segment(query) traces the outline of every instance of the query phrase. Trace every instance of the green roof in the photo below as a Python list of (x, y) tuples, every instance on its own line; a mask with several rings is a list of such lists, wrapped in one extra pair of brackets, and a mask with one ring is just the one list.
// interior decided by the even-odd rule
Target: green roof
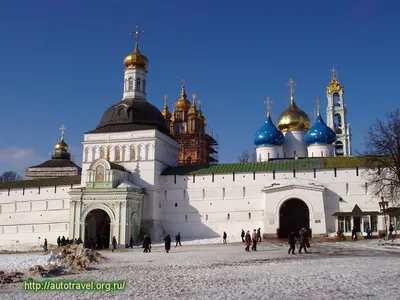
[(0, 190), (8, 189), (27, 188), (41, 187), (52, 186), (60, 186), (65, 185), (80, 184), (81, 182), (81, 176), (77, 175), (79, 176), (69, 176), (53, 178), (43, 178), (39, 179), (27, 180), (8, 182), (0, 182)]
[(265, 162), (247, 163), (237, 163), (221, 164), (202, 166), (183, 166), (167, 168), (161, 175), (185, 175), (204, 174), (237, 173), (272, 171), (312, 170), (315, 169), (352, 168), (365, 166), (365, 158), (359, 156), (357, 157), (338, 157), (316, 158), (283, 159), (278, 159)]

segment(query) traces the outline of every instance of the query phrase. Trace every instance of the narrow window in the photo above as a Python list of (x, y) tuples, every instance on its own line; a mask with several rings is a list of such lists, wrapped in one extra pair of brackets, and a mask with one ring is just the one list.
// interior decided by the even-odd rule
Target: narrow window
[(174, 178), (174, 184), (176, 184), (176, 181), (177, 177), (175, 173)]
[(39, 188), (38, 186), (38, 194), (40, 194), (41, 190), (40, 186)]
[(135, 88), (136, 90), (140, 90), (140, 80), (138, 77), (136, 80), (136, 84)]
[(185, 201), (186, 195), (186, 190), (184, 188), (183, 193), (183, 198)]
[(133, 89), (133, 79), (131, 76), (128, 80), (128, 91), (132, 91)]
[(253, 171), (253, 179), (254, 181), (256, 176), (255, 175), (255, 171)]
[(245, 198), (246, 194), (246, 189), (247, 188), (243, 187), (243, 200)]
[(273, 170), (273, 178), (275, 181), (275, 170)]
[(334, 177), (337, 177), (337, 170), (338, 169), (334, 168)]
[(346, 195), (350, 194), (349, 193), (349, 183), (346, 183), (345, 187), (346, 191)]
[(206, 223), (208, 220), (208, 214), (206, 214)]
[(175, 203), (175, 207), (179, 206), (177, 205), (179, 204)]
[(365, 182), (365, 194), (368, 194), (368, 184), (369, 183)]
[(359, 176), (359, 169), (360, 168), (356, 167), (356, 176)]
[(227, 221), (231, 220), (230, 219), (230, 214), (228, 212), (227, 217)]
[(225, 199), (225, 186), (223, 189), (223, 199)]
[(293, 177), (296, 177), (296, 170), (293, 170)]
[(25, 195), (25, 188), (23, 188), (23, 195)]
[(143, 93), (146, 93), (146, 81), (144, 80), (142, 81), (143, 89)]
[(159, 201), (159, 208), (161, 208), (161, 201)]
[(279, 153), (277, 153), (277, 158), (279, 158)]
[(120, 155), (121, 157), (120, 153), (120, 149), (121, 148), (117, 147), (115, 149), (115, 161), (120, 161), (121, 158)]
[(203, 200), (205, 200), (205, 189), (203, 189), (202, 192)]
[(10, 189), (8, 189), (8, 196), (10, 196)]
[(195, 183), (195, 174), (193, 174), (193, 183)]
[(55, 194), (57, 191), (57, 186), (55, 186), (54, 191)]
[(189, 221), (188, 220), (188, 216), (186, 214), (185, 216), (185, 222)]
[(249, 211), (248, 216), (249, 221), (251, 218), (251, 213)]
[(164, 193), (164, 199), (167, 200), (167, 190), (165, 190)]
[(233, 172), (233, 181), (235, 181), (235, 172)]
[(100, 158), (104, 159), (105, 157), (105, 149), (102, 147), (100, 150)]
[(268, 155), (267, 159), (270, 160), (270, 153), (268, 151)]
[(323, 157), (323, 151), (321, 151), (321, 157)]
[(214, 182), (214, 173), (212, 173), (212, 182)]
[(130, 160), (132, 161), (136, 160), (136, 152), (134, 147), (131, 147), (130, 150)]
[(314, 177), (315, 179), (316, 177), (316, 169), (313, 169)]

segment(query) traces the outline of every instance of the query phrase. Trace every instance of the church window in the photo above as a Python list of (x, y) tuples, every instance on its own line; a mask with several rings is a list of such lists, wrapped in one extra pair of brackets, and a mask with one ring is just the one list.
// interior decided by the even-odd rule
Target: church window
[(208, 214), (206, 214), (206, 223), (208, 220)]
[(175, 203), (175, 207), (179, 206), (177, 205), (179, 204)]
[(334, 117), (334, 125), (335, 129), (337, 127), (341, 127), (342, 125), (341, 115), (339, 114), (335, 114)]
[(261, 154), (259, 154), (259, 160), (257, 161), (261, 162)]
[(230, 214), (228, 212), (227, 217), (227, 221), (231, 220), (230, 219)]
[(277, 153), (277, 158), (279, 158), (279, 153)]
[(377, 229), (378, 225), (377, 227), (378, 223), (378, 216), (374, 215), (376, 216), (370, 216), (371, 220), (371, 229), (373, 232), (377, 232), (378, 231)]
[(296, 177), (296, 170), (293, 170), (293, 177)]
[(144, 80), (142, 81), (143, 89), (143, 93), (146, 93), (146, 81)]
[(224, 186), (222, 193), (223, 191), (222, 195), (223, 194), (222, 196), (224, 200), (225, 198), (225, 188)]
[(120, 149), (121, 148), (117, 147), (115, 149), (115, 161), (120, 161), (121, 159), (121, 154)]
[(183, 193), (183, 198), (185, 201), (186, 195), (186, 190), (184, 188)]
[(132, 91), (133, 89), (133, 79), (131, 76), (128, 80), (128, 91)]
[(137, 77), (136, 82), (135, 90), (140, 90), (140, 85), (141, 81), (139, 77), (138, 79)]
[(130, 160), (132, 161), (136, 160), (136, 152), (134, 147), (131, 147), (130, 150)]
[(202, 193), (203, 200), (205, 200), (205, 195), (206, 197), (205, 192), (205, 188), (204, 190), (203, 188)]
[(356, 176), (359, 176), (359, 169), (360, 168), (356, 167)]
[(270, 153), (268, 151), (268, 155), (267, 159), (270, 160)]
[(321, 151), (321, 157), (325, 156), (323, 155), (323, 151)]
[(189, 221), (188, 220), (188, 216), (186, 214), (185, 216), (185, 222)]
[(341, 141), (337, 141), (335, 145), (335, 155), (338, 156), (343, 156), (344, 154), (343, 147), (343, 143)]
[(349, 183), (346, 183), (346, 187), (345, 185), (346, 189), (346, 195), (349, 195)]
[(104, 166), (100, 165), (96, 167), (96, 174), (95, 181), (98, 182), (104, 182), (105, 170)]
[(105, 149), (102, 147), (100, 150), (100, 158), (104, 159), (105, 157)]
[(165, 190), (164, 193), (164, 199), (167, 200), (167, 190)]
[(338, 106), (342, 105), (340, 103), (340, 98), (339, 93), (334, 93), (333, 96), (333, 102), (334, 106)]
[(243, 200), (246, 196), (246, 189), (247, 188), (243, 187)]
[(273, 170), (273, 177), (274, 181), (276, 176), (275, 175), (275, 170)]
[(249, 211), (248, 216), (249, 221), (251, 218), (251, 213)]
[(334, 177), (337, 177), (337, 168), (334, 168)]
[(368, 194), (368, 184), (369, 183), (365, 182), (365, 194)]

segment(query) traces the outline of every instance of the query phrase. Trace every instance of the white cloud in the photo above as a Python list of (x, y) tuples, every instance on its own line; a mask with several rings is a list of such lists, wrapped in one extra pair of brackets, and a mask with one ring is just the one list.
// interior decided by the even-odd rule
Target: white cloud
[(17, 169), (22, 168), (26, 168), (32, 166), (33, 164), (37, 164), (45, 160), (41, 157), (35, 154), (35, 152), (33, 149), (17, 147), (18, 146), (11, 146), (4, 148), (0, 148), (0, 166), (9, 167), (7, 168), (13, 167)]

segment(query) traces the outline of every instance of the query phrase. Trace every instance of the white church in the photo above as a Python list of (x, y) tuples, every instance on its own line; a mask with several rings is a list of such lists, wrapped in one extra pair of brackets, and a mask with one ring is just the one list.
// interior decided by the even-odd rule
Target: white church
[(370, 227), (376, 236), (385, 227), (377, 199), (371, 196), (365, 178), (364, 159), (351, 156), (351, 133), (344, 100), (344, 89), (334, 72), (326, 91), (328, 103), (325, 123), (319, 110), (314, 123), (295, 103), (294, 80), (289, 81), (290, 93), (289, 106), (280, 116), (275, 127), (269, 110), (264, 122), (254, 136), (257, 156), (257, 163), (236, 163), (202, 166), (178, 166), (179, 142), (172, 136), (161, 111), (146, 100), (146, 88), (148, 59), (140, 52), (137, 42), (134, 51), (124, 58), (124, 88), (122, 100), (110, 106), (103, 115), (98, 126), (94, 130), (84, 133), (82, 167), (73, 164), (63, 134), (50, 159), (42, 164), (27, 168), (24, 181), (0, 183), (0, 246), (43, 243), (44, 237), (53, 244), (59, 236), (71, 239), (79, 237), (86, 243), (97, 237), (109, 244), (113, 235), (120, 245), (126, 245), (131, 235), (138, 240), (146, 232), (156, 241), (166, 233), (174, 235), (179, 231), (183, 238), (195, 238), (220, 237), (225, 230), (231, 236), (239, 236), (242, 230), (260, 228), (264, 236), (277, 236), (286, 238), (290, 231), (306, 227), (311, 229), (313, 236), (327, 236), (342, 228), (348, 237), (354, 225), (361, 236)]

